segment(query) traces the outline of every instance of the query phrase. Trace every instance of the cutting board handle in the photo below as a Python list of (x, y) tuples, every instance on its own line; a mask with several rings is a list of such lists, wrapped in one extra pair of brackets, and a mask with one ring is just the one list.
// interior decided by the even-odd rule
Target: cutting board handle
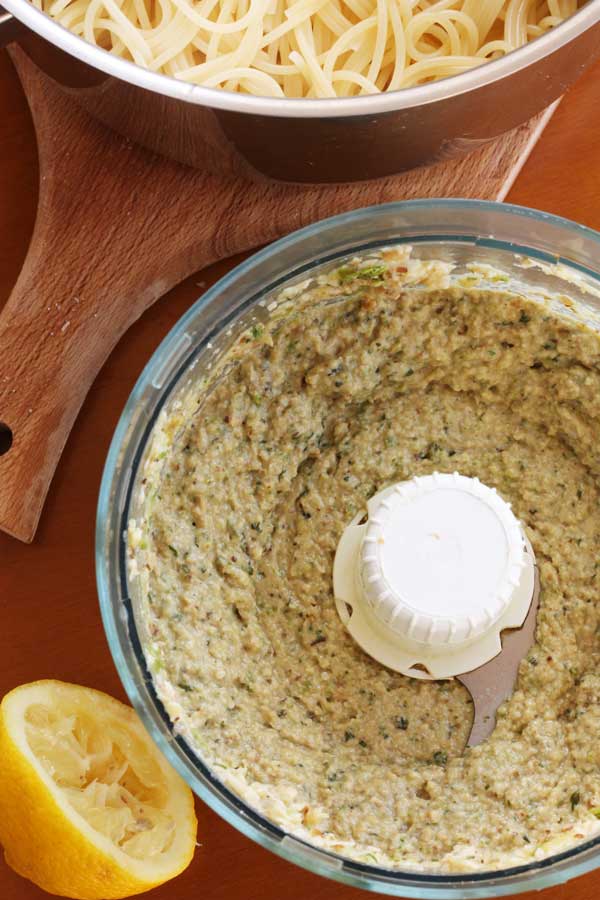
[(549, 117), (549, 112), (463, 158), (375, 182), (336, 186), (298, 186), (220, 178), (158, 157), (107, 130), (42, 74), (19, 47), (10, 50), (29, 101), (37, 137), (40, 174), (39, 206), (33, 237), (21, 275), (0, 316), (0, 528), (25, 542), (33, 539), (50, 482), (78, 411), (96, 375), (121, 335), (151, 304), (181, 280), (209, 263), (270, 241), (310, 222), (361, 206), (414, 197), (458, 196), (501, 199)]
[[(164, 198), (189, 196), (189, 173), (180, 166), (160, 160), (160, 178), (152, 179), (158, 163), (151, 154), (128, 145), (91, 119), (54, 88), (19, 49), (12, 50), (31, 107), (38, 143), (40, 174), (39, 204), (33, 236), (22, 272), (0, 317), (0, 528), (24, 541), (32, 541), (52, 476), (73, 423), (92, 382), (120, 336), (145, 309), (183, 277), (216, 259), (214, 224), (223, 221), (223, 213), (232, 203), (233, 184), (211, 185), (210, 210), (195, 208), (186, 210), (184, 202), (168, 204)], [(245, 246), (232, 235), (232, 252)], [(181, 223), (195, 226), (182, 231)], [(196, 189), (203, 177), (196, 174)]]

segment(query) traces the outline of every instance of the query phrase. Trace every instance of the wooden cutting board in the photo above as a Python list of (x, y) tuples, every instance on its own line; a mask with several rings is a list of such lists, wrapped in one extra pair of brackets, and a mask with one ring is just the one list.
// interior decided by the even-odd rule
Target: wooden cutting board
[(40, 186), (37, 220), (25, 265), (0, 318), (0, 529), (26, 542), (32, 541), (51, 479), (76, 416), (93, 380), (119, 338), (147, 307), (190, 274), (215, 261), (268, 242), (319, 219), (361, 206), (403, 199), (450, 196), (502, 200), (555, 109), (551, 107), (535, 119), (464, 158), (373, 182), (339, 186), (296, 186), (229, 180), (183, 167), (135, 146), (89, 117), (34, 66), (20, 49), (11, 51), (31, 108), (38, 143)]

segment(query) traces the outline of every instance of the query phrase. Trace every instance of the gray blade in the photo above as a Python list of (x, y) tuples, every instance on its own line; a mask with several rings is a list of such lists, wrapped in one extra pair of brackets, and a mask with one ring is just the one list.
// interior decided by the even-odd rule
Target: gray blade
[(519, 664), (533, 643), (539, 599), (539, 573), (536, 565), (533, 598), (526, 618), (521, 628), (504, 631), (501, 637), (503, 649), (497, 656), (478, 668), (457, 677), (470, 693), (474, 703), (474, 720), (466, 747), (474, 747), (489, 737), (495, 726), (497, 710), (500, 704), (512, 694), (518, 673)]

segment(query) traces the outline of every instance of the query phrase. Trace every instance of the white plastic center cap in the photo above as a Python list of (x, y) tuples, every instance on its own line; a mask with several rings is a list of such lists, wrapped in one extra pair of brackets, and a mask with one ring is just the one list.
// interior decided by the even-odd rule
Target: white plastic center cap
[(534, 592), (534, 555), (508, 503), (478, 480), (457, 474), (435, 474), (390, 486), (369, 500), (366, 524), (352, 523), (344, 533), (338, 547), (334, 567), (334, 591), (339, 613), (355, 640), (378, 661), (415, 677), (448, 677), (472, 670), (495, 656), (501, 649), (500, 630), (521, 625), (525, 618)]

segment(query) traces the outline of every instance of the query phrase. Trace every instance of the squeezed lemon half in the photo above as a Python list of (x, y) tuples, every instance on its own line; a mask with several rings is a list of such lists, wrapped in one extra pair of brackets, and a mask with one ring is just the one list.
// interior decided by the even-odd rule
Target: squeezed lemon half
[(97, 690), (49, 680), (24, 685), (7, 694), (0, 705), (0, 838), (9, 866), (48, 892), (82, 900), (109, 900), (138, 894), (171, 879), (187, 867), (194, 853), (197, 824), (191, 791), (158, 751), (133, 709)]

